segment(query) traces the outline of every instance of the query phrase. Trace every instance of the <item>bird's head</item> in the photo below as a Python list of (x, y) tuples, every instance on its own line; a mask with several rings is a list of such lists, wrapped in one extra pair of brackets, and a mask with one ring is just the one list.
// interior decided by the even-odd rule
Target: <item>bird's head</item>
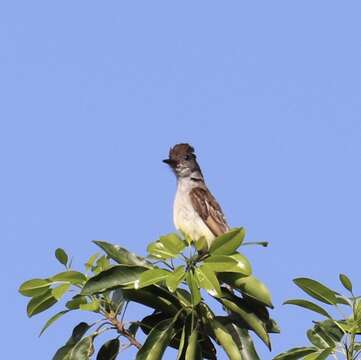
[(198, 171), (201, 175), (201, 171), (198, 164), (197, 165), (196, 156), (194, 153), (194, 148), (190, 145), (185, 143), (176, 144), (173, 148), (170, 148), (169, 154), (169, 158), (162, 161), (169, 165), (178, 177), (185, 177), (190, 176), (193, 172)]

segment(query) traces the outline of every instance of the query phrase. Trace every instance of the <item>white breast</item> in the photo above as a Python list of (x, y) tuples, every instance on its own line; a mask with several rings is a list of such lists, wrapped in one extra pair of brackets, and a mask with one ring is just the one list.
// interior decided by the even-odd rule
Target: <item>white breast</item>
[(209, 229), (202, 219), (194, 209), (190, 198), (189, 193), (194, 186), (197, 186), (188, 178), (178, 180), (178, 184), (174, 202), (173, 213), (173, 217), (174, 223), (176, 228), (182, 231), (189, 236), (195, 241), (199, 240), (202, 236), (206, 239), (208, 243), (215, 237)]

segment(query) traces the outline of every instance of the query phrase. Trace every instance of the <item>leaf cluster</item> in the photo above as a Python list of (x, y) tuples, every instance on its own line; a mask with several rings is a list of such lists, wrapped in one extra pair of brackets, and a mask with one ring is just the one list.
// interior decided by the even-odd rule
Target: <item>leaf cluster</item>
[(335, 313), (341, 315), (341, 318), (337, 316), (333, 316), (323, 307), (312, 301), (301, 299), (296, 299), (288, 300), (283, 304), (291, 304), (311, 311), (323, 316), (325, 319), (321, 321), (314, 321), (314, 326), (307, 331), (307, 337), (311, 344), (310, 346), (293, 348), (276, 356), (274, 360), (295, 360), (299, 359), (312, 360), (322, 360), (332, 355), (337, 358), (337, 354), (339, 354), (348, 360), (354, 360), (358, 358), (361, 353), (361, 342), (356, 339), (361, 333), (361, 298), (354, 295), (351, 281), (345, 274), (340, 274), (339, 277), (341, 283), (348, 292), (349, 296), (344, 296), (315, 280), (307, 278), (298, 278), (294, 279), (294, 283), (303, 291), (314, 299), (321, 303), (329, 306), (333, 309)]
[[(72, 270), (67, 253), (59, 248), (55, 253), (56, 258), (66, 270), (47, 278), (28, 280), (18, 288), (21, 294), (30, 298), (27, 309), (29, 317), (49, 309), (65, 296), (71, 296), (65, 303), (65, 308), (51, 317), (41, 330), (41, 334), (54, 322), (69, 312), (74, 310), (95, 312), (101, 317), (96, 324), (79, 323), (74, 329), (70, 338), (54, 355), (53, 360), (90, 359), (94, 352), (93, 340), (105, 331), (115, 331), (115, 338), (103, 344), (97, 354), (97, 360), (115, 359), (120, 351), (132, 345), (138, 347), (137, 360), (152, 360), (161, 359), (167, 347), (177, 348), (177, 359), (216, 359), (217, 345), (222, 347), (230, 359), (259, 360), (250, 335), (251, 331), (271, 349), (269, 334), (279, 332), (277, 325), (270, 317), (268, 309), (273, 307), (270, 293), (266, 286), (253, 275), (250, 262), (238, 249), (244, 242), (245, 232), (243, 228), (237, 228), (215, 239), (208, 251), (204, 251), (204, 243), (200, 241), (194, 244), (191, 239), (174, 234), (163, 236), (148, 246), (148, 256), (144, 258), (136, 255), (119, 246), (103, 241), (93, 241), (105, 254), (94, 254), (86, 263), (84, 272)], [(146, 318), (123, 322), (128, 302), (144, 305), (151, 310)], [(216, 315), (209, 302), (211, 298), (219, 302), (225, 311)], [(142, 345), (135, 339), (139, 328), (147, 337)]]

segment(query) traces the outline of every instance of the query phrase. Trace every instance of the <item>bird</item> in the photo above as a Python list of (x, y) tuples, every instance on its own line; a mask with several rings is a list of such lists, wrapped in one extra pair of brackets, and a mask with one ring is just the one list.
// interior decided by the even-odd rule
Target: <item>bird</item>
[(176, 176), (177, 180), (177, 187), (173, 205), (173, 221), (176, 228), (196, 243), (202, 239), (204, 244), (201, 251), (208, 251), (215, 238), (229, 231), (230, 229), (223, 212), (219, 204), (206, 185), (201, 169), (196, 159), (196, 155), (193, 147), (187, 143), (179, 143), (169, 149), (169, 158), (163, 160), (164, 163), (168, 164)]

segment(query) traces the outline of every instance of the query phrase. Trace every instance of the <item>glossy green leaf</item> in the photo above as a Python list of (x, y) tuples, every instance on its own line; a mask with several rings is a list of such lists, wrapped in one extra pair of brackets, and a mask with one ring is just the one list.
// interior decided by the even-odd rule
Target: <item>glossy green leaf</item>
[(236, 228), (216, 238), (212, 243), (208, 252), (213, 255), (229, 255), (234, 253), (242, 243), (245, 236), (245, 232), (244, 228)]
[(174, 252), (167, 249), (159, 240), (148, 245), (147, 250), (148, 253), (152, 256), (159, 259), (166, 259), (173, 258), (177, 256), (177, 253)]
[(319, 327), (317, 328), (309, 329), (306, 334), (310, 342), (315, 346), (320, 349), (325, 349), (329, 347), (330, 346), (328, 342), (326, 341), (322, 335), (321, 330)]
[(135, 337), (136, 334), (139, 328), (139, 324), (136, 322), (132, 322), (134, 323), (131, 323), (128, 329), (127, 329), (129, 333), (133, 335)]
[(87, 262), (85, 264), (86, 271), (89, 271), (94, 265), (94, 264), (98, 257), (99, 257), (100, 253), (96, 253), (92, 255), (91, 255)]
[(269, 336), (266, 330), (266, 324), (262, 320), (247, 303), (244, 299), (240, 299), (231, 293), (227, 293), (227, 298), (225, 297), (218, 299), (225, 307), (237, 316), (238, 316), (240, 320), (248, 325), (250, 329), (254, 331), (266, 345), (270, 348), (270, 341)]
[(67, 266), (68, 260), (68, 256), (65, 251), (61, 248), (57, 248), (55, 251), (55, 256), (56, 258), (62, 265)]
[(99, 310), (100, 306), (100, 304), (98, 300), (93, 300), (92, 302), (84, 304), (80, 304), (79, 307), (80, 310), (87, 311), (97, 312)]
[(110, 263), (108, 256), (104, 255), (97, 259), (95, 264), (92, 268), (92, 272), (95, 274), (99, 274), (99, 273), (108, 269), (112, 266)]
[(41, 312), (46, 310), (55, 304), (57, 301), (53, 296), (51, 290), (48, 290), (48, 291), (38, 296), (32, 298), (29, 302), (27, 306), (27, 313), (29, 317), (31, 317)]
[(118, 337), (114, 339), (110, 340), (103, 344), (98, 353), (97, 356), (96, 360), (115, 360), (119, 352), (120, 347), (120, 343)]
[(96, 240), (98, 241), (93, 241), (96, 245), (100, 247), (109, 257), (115, 261), (120, 264), (127, 265), (133, 265), (147, 267), (151, 267), (151, 264), (144, 259), (145, 258), (140, 257), (133, 253), (128, 251), (120, 246), (111, 244), (107, 242)]
[(19, 291), (22, 295), (30, 297), (38, 296), (48, 291), (51, 284), (52, 283), (47, 280), (43, 279), (32, 279), (25, 282), (19, 287)]
[(137, 289), (145, 287), (151, 285), (153, 285), (165, 280), (170, 274), (170, 272), (166, 270), (157, 268), (153, 269), (146, 270), (146, 271), (141, 273), (139, 279), (135, 281), (134, 286), (135, 289)]
[(335, 292), (335, 296), (336, 298), (337, 304), (341, 304), (352, 307), (353, 305), (353, 301), (350, 299), (346, 297)]
[(184, 324), (182, 331), (180, 342), (177, 354), (177, 356), (176, 360), (179, 360), (184, 359), (185, 355), (185, 351), (186, 351), (185, 347), (186, 343), (186, 337), (188, 340), (189, 335), (187, 331), (186, 327)]
[(310, 310), (320, 314), (326, 317), (331, 319), (332, 318), (328, 313), (328, 312), (318, 305), (310, 301), (301, 299), (292, 299), (284, 302), (284, 304), (290, 304), (302, 307)]
[(194, 273), (190, 271), (186, 273), (186, 280), (191, 293), (192, 298), (192, 302), (193, 306), (197, 305), (201, 300), (201, 297), (198, 285), (197, 284)]
[(80, 284), (84, 283), (87, 279), (85, 275), (83, 273), (76, 271), (67, 271), (56, 274), (49, 279), (52, 282), (69, 282), (72, 284)]
[(170, 315), (175, 315), (180, 308), (179, 300), (175, 297), (173, 298), (169, 298), (160, 287), (154, 286), (149, 286), (149, 287), (136, 290), (134, 289), (123, 289), (124, 297), (129, 301), (133, 301)]
[(39, 335), (40, 336), (57, 320), (70, 311), (71, 310), (64, 310), (57, 313), (49, 319), (48, 320), (45, 324), (41, 331)]
[(298, 278), (293, 280), (296, 285), (309, 295), (318, 300), (324, 303), (334, 305), (337, 303), (336, 297), (334, 292), (322, 284), (317, 281), (307, 278)]
[(54, 296), (56, 300), (60, 300), (65, 293), (69, 290), (71, 284), (70, 283), (66, 283), (52, 289), (51, 292), (53, 296)]
[(344, 334), (344, 332), (339, 327), (334, 320), (327, 319), (323, 321), (316, 323), (315, 327), (313, 328), (316, 328), (321, 327), (323, 336), (328, 343), (333, 347), (334, 343), (340, 342)]
[(218, 297), (221, 296), (221, 291), (219, 283), (217, 278), (215, 274), (211, 269), (211, 268), (206, 265), (203, 265), (198, 268), (196, 268), (195, 273), (195, 275), (198, 281), (198, 283), (200, 287), (205, 289), (210, 295)]
[(314, 353), (312, 353), (304, 357), (303, 360), (326, 360), (331, 353), (332, 355), (333, 350), (332, 348), (328, 348), (328, 349), (318, 351)]
[(90, 335), (80, 340), (73, 348), (70, 352), (69, 355), (69, 360), (89, 360), (91, 356), (94, 352), (93, 340), (94, 340), (95, 335)]
[(298, 348), (293, 348), (276, 356), (273, 360), (295, 360), (302, 359), (309, 354), (315, 353), (319, 350), (318, 349), (313, 347), (296, 347)]
[(239, 290), (241, 293), (253, 298), (269, 307), (273, 308), (270, 291), (268, 289), (265, 284), (252, 275), (246, 276), (240, 274), (234, 273), (224, 273), (218, 275), (221, 281), (222, 281), (229, 285), (233, 288)]
[(121, 286), (132, 285), (135, 281), (139, 279), (141, 273), (148, 269), (143, 267), (123, 265), (117, 265), (108, 269), (89, 279), (85, 284), (82, 290), (81, 295), (90, 295), (101, 292)]
[(340, 274), (339, 277), (340, 281), (345, 288), (352, 293), (352, 283), (350, 279), (344, 274)]
[(219, 343), (223, 348), (228, 356), (230, 360), (242, 360), (241, 353), (240, 353), (237, 345), (234, 341), (232, 337), (229, 333), (227, 328), (219, 321), (216, 319), (214, 319), (209, 321), (211, 327), (213, 331), (214, 335)]
[(65, 306), (69, 309), (72, 310), (79, 309), (80, 304), (86, 304), (87, 302), (87, 301), (86, 297), (81, 295), (77, 294), (72, 299), (67, 302)]
[(198, 341), (198, 332), (195, 328), (192, 332), (190, 338), (189, 336), (188, 344), (185, 355), (185, 360), (202, 360), (201, 351), (201, 349)]
[(216, 319), (222, 323), (227, 329), (229, 333), (232, 337), (238, 348), (241, 354), (243, 360), (260, 360), (257, 353), (252, 340), (249, 334), (247, 329), (243, 329), (238, 326), (232, 322), (229, 316), (217, 316)]
[(186, 243), (176, 234), (172, 233), (164, 236), (161, 236), (159, 240), (168, 251), (174, 254), (178, 254), (186, 247)]
[(74, 327), (71, 337), (68, 340), (65, 345), (58, 349), (54, 356), (51, 360), (69, 360), (69, 356), (68, 358), (70, 352), (73, 348), (81, 339), (88, 330), (90, 327), (87, 323), (83, 322)]
[(185, 270), (184, 266), (179, 266), (171, 273), (167, 276), (166, 281), (166, 285), (169, 290), (169, 291), (174, 292), (178, 287), (180, 283), (184, 280), (185, 276)]
[(204, 264), (207, 264), (213, 271), (218, 272), (231, 272), (240, 273), (246, 276), (250, 275), (252, 270), (249, 261), (245, 257), (240, 254), (239, 253), (240, 257), (234, 258), (232, 256), (218, 255), (211, 256), (207, 258), (204, 262)]
[(162, 321), (152, 329), (142, 347), (138, 352), (136, 356), (136, 360), (159, 360), (161, 359), (166, 348), (175, 334), (174, 324), (172, 319), (167, 319)]

